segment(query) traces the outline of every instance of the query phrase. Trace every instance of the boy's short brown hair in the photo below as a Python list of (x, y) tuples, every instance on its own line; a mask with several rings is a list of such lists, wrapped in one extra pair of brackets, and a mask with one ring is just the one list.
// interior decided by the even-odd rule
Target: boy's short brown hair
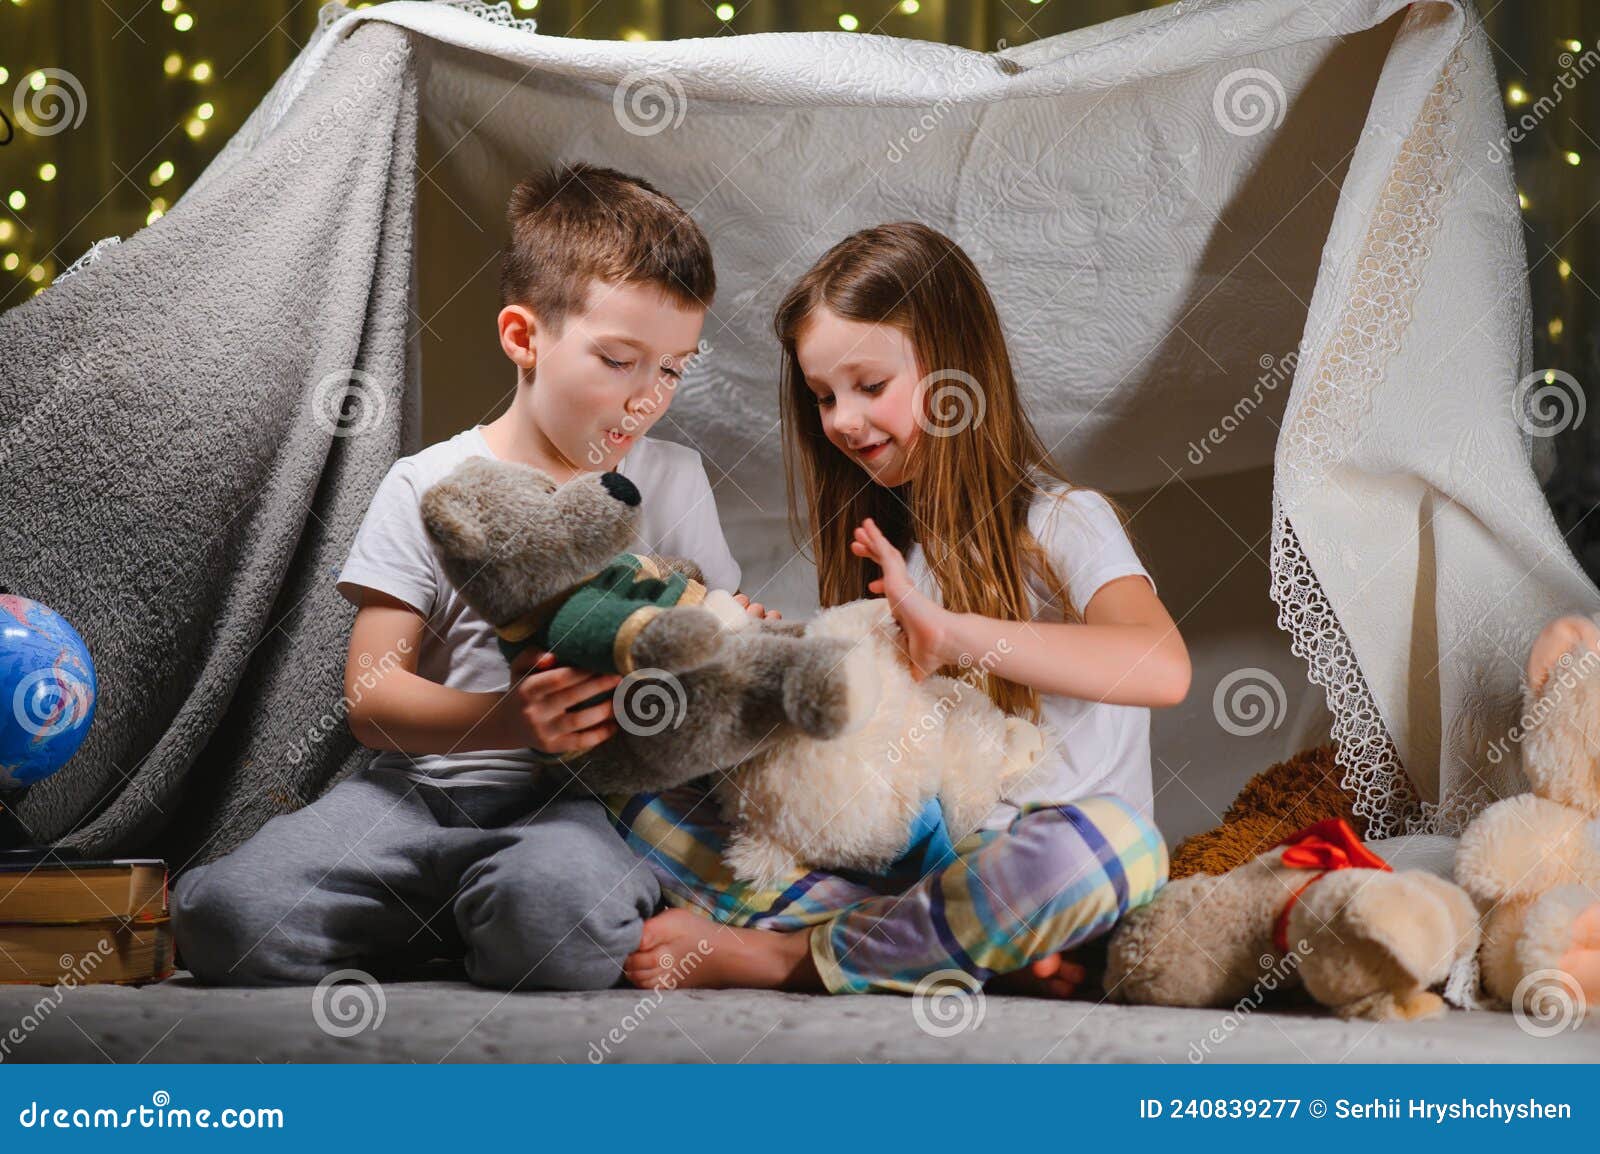
[(567, 315), (583, 308), (591, 280), (654, 285), (683, 306), (708, 307), (716, 287), (709, 243), (687, 212), (645, 180), (605, 168), (578, 163), (528, 177), (514, 188), (506, 211), (511, 240), (504, 253), (500, 273), (501, 305), (524, 304), (544, 323), (559, 328)]

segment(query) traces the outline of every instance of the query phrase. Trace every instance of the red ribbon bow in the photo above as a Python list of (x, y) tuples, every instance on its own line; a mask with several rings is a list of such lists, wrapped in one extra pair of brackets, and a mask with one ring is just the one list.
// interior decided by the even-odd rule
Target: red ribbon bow
[(1280, 860), (1286, 867), (1319, 871), (1292, 893), (1275, 920), (1273, 936), (1274, 945), (1280, 954), (1288, 954), (1288, 923), (1290, 912), (1306, 888), (1330, 871), (1351, 868), (1365, 868), (1389, 871), (1393, 867), (1369, 849), (1343, 818), (1330, 818), (1318, 822), (1286, 837), (1271, 848), (1284, 847)]

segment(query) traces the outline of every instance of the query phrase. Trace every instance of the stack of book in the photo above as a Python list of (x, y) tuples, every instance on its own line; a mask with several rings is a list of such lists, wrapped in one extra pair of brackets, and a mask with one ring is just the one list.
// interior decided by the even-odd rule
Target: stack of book
[(0, 854), (0, 984), (75, 985), (97, 983), (140, 984), (164, 979), (174, 971), (174, 950), (168, 906), (166, 865), (159, 859), (78, 860), (53, 853), (13, 857)]

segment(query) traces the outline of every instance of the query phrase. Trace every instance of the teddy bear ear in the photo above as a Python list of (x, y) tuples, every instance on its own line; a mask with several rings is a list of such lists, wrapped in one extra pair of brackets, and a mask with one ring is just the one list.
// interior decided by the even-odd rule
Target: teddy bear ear
[(421, 514), (425, 529), (439, 550), (450, 559), (478, 559), (486, 557), (489, 551), (489, 538), (479, 514), (482, 506), (473, 497), (470, 482), (464, 482), (453, 476), (435, 484), (425, 492), (420, 502)]

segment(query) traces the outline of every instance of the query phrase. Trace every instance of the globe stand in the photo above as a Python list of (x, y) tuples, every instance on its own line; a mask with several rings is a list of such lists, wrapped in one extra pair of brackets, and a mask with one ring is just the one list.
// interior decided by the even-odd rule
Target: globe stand
[(15, 804), (20, 801), (25, 789), (0, 790), (0, 869), (18, 866), (69, 865), (86, 859), (74, 851), (57, 849), (37, 844), (29, 831), (14, 813)]

